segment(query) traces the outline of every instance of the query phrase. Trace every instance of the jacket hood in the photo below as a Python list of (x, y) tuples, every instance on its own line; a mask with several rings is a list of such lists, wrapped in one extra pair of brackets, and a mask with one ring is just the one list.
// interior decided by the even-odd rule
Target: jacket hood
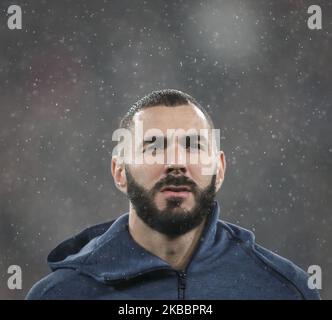
[[(128, 229), (128, 223), (129, 213), (127, 212), (116, 219), (109, 222), (97, 225), (86, 229), (77, 235), (63, 242), (54, 249), (49, 255), (47, 260), (52, 271), (59, 269), (68, 268), (76, 270), (81, 273), (88, 275), (101, 282), (110, 282), (129, 279), (145, 273), (160, 269), (165, 269), (174, 270), (168, 263), (140, 246), (131, 236)], [(219, 204), (215, 200), (213, 209), (206, 222), (200, 239), (190, 260), (195, 260), (195, 265), (203, 264), (205, 259), (209, 254), (217, 249), (220, 252), (227, 249), (227, 238), (231, 235), (237, 238), (242, 242), (246, 242), (251, 245), (254, 241), (254, 236), (252, 232), (247, 230), (219, 220), (220, 210)], [(222, 224), (224, 228), (217, 228), (218, 223)], [(221, 232), (225, 228), (230, 232)], [(187, 267), (191, 265), (190, 261)]]

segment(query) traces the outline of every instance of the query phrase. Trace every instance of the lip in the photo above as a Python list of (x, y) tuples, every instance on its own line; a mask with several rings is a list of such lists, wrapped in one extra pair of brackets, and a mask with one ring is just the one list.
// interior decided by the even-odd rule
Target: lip
[(178, 192), (184, 191), (189, 192), (191, 191), (190, 187), (184, 185), (176, 186), (172, 185), (168, 185), (170, 186), (167, 186), (161, 189), (161, 192), (169, 191)]
[(186, 198), (190, 195), (191, 191), (189, 187), (187, 186), (176, 186), (170, 185), (172, 186), (167, 186), (161, 189), (161, 192), (167, 197), (177, 197)]

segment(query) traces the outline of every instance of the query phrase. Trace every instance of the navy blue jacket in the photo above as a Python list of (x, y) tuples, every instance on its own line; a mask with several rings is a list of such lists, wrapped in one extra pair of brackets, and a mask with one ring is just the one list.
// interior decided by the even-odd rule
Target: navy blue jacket
[(220, 209), (216, 201), (214, 209), (209, 217), (197, 246), (185, 270), (175, 270), (165, 261), (141, 247), (131, 236), (128, 230), (128, 213), (123, 214), (116, 220), (89, 228), (62, 243), (49, 254), (48, 263), (53, 272), (35, 284), (28, 294), (26, 299), (192, 299), (320, 299), (318, 292), (309, 288), (307, 284), (308, 274), (291, 262), (256, 244), (254, 234), (250, 231), (219, 219)]

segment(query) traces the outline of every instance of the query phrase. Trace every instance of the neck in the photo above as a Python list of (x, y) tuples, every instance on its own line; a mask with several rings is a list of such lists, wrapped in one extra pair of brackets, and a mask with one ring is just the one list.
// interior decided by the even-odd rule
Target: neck
[(134, 240), (145, 249), (168, 263), (173, 269), (180, 270), (184, 270), (186, 267), (196, 247), (202, 233), (205, 223), (206, 217), (200, 225), (188, 232), (175, 238), (171, 238), (153, 229), (143, 222), (136, 213), (134, 208), (130, 204), (129, 219), (129, 232)]

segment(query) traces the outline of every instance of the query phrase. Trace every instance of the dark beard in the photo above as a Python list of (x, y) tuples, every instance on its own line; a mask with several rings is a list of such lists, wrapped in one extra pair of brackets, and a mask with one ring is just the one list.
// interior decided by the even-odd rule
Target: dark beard
[[(138, 216), (151, 228), (172, 238), (177, 237), (186, 233), (193, 229), (202, 223), (205, 217), (209, 215), (213, 207), (216, 192), (215, 187), (216, 175), (212, 175), (211, 183), (203, 190), (199, 189), (195, 183), (184, 176), (179, 176), (169, 175), (157, 183), (150, 191), (145, 189), (137, 183), (126, 166), (127, 190), (128, 196)], [(195, 205), (190, 211), (182, 209), (180, 206), (183, 199), (179, 197), (174, 197), (166, 200), (166, 208), (162, 210), (158, 209), (154, 202), (155, 195), (162, 188), (169, 185), (185, 185), (190, 187), (195, 199)]]

